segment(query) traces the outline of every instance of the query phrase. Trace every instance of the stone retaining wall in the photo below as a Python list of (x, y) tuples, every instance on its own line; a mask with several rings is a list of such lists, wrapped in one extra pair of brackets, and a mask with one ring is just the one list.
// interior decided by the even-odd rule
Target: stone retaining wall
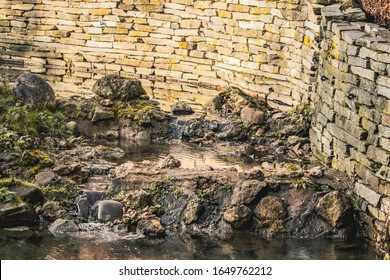
[(3, 69), (13, 69), (7, 73), (16, 75), (21, 71), (30, 71), (45, 75), (58, 91), (65, 89), (73, 91), (90, 90), (96, 79), (111, 73), (140, 78), (148, 92), (161, 100), (181, 99), (193, 105), (205, 103), (220, 90), (229, 86), (239, 87), (248, 93), (269, 101), (273, 106), (286, 110), (304, 100), (313, 89), (315, 73), (311, 67), (315, 52), (313, 48), (319, 27), (308, 20), (306, 0), (231, 0), (209, 1), (183, 0), (85, 0), (61, 1), (35, 0), (0, 0), (0, 57)]
[(361, 22), (344, 22), (342, 13), (336, 7), (328, 7), (322, 10), (322, 40), (320, 44), (320, 58), (317, 79), (317, 92), (311, 96), (315, 110), (312, 127), (310, 133), (313, 150), (317, 156), (334, 168), (347, 172), (353, 182), (353, 191), (357, 199), (357, 205), (360, 209), (369, 233), (372, 239), (376, 231), (384, 232), (390, 215), (390, 101), (390, 31), (373, 24)]

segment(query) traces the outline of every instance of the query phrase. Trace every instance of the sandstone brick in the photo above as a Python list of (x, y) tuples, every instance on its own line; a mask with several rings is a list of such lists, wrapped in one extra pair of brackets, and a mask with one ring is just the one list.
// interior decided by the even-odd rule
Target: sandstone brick
[(381, 196), (377, 193), (372, 190), (366, 185), (360, 183), (356, 183), (354, 188), (354, 192), (358, 195), (363, 198), (368, 202), (375, 207), (379, 204), (379, 201)]

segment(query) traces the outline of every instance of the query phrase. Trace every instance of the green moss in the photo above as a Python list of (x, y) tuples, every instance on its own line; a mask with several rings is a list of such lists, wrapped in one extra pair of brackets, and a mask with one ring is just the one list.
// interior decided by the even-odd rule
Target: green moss
[(50, 184), (41, 188), (43, 194), (47, 200), (61, 200), (65, 202), (69, 202), (76, 195), (80, 189), (75, 185), (71, 184), (67, 182), (61, 182), (54, 184)]
[(54, 165), (54, 161), (46, 154), (42, 151), (37, 149), (37, 150), (30, 151), (26, 151), (23, 155), (21, 160), (23, 165), (27, 167), (29, 167), (28, 170), (31, 174), (35, 174), (37, 173), (44, 168), (47, 167)]
[(11, 87), (8, 85), (4, 84), (0, 84), (0, 114), (2, 121), (4, 121), (3, 117), (7, 111), (9, 107), (15, 106), (16, 102), (16, 101), (14, 98), (13, 92)]
[(0, 203), (20, 202), (22, 202), (21, 198), (15, 193), (14, 192), (10, 192), (7, 187), (0, 187)]

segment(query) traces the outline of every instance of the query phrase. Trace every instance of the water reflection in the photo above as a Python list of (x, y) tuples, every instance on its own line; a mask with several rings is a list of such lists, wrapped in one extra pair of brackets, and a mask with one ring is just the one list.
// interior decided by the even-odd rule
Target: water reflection
[(249, 233), (237, 234), (221, 239), (205, 236), (182, 236), (175, 234), (170, 234), (164, 239), (128, 238), (106, 239), (101, 235), (85, 237), (78, 236), (70, 237), (54, 237), (47, 233), (39, 233), (20, 239), (12, 239), (4, 237), (0, 239), (0, 259), (81, 259), (85, 260), (92, 259), (298, 259), (302, 260), (309, 259), (376, 259), (374, 248), (363, 240), (352, 241), (319, 239), (293, 239), (289, 238), (271, 239), (260, 239)]

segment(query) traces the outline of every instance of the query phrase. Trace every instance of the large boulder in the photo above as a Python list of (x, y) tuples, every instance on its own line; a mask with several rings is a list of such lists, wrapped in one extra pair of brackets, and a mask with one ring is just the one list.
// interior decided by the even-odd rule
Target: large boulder
[(30, 73), (26, 73), (19, 76), (16, 80), (14, 87), (14, 92), (15, 98), (25, 104), (40, 105), (51, 105), (55, 103), (55, 93), (52, 87), (44, 80), (39, 76), (35, 74)]
[(109, 200), (103, 200), (98, 202), (98, 220), (103, 222), (114, 221), (114, 220), (122, 218), (123, 212), (123, 204), (117, 201)]
[(188, 225), (197, 221), (203, 213), (205, 209), (205, 208), (201, 203), (197, 202), (189, 202), (189, 203), (186, 208), (184, 215), (184, 223)]
[(240, 116), (243, 123), (251, 125), (259, 125), (263, 123), (264, 123), (265, 117), (265, 116), (264, 112), (254, 108), (251, 108), (247, 106), (242, 109), (240, 113)]
[(346, 226), (352, 222), (353, 216), (353, 210), (352, 205), (350, 201), (346, 196), (341, 193), (337, 191), (332, 191), (321, 198), (318, 202), (316, 209), (317, 213), (321, 216), (335, 228), (340, 228)]
[(194, 112), (192, 108), (188, 105), (184, 103), (179, 101), (175, 101), (173, 105), (171, 110), (172, 114), (177, 115), (186, 115), (193, 114)]
[(32, 205), (42, 205), (44, 201), (44, 196), (42, 192), (39, 187), (33, 184), (19, 180), (14, 180), (12, 181), (7, 185), (6, 186), (9, 191), (14, 193), (18, 196), (24, 201)]
[(126, 101), (138, 98), (142, 95), (146, 95), (146, 93), (142, 86), (140, 81), (136, 79), (132, 79), (126, 78), (116, 75), (108, 75), (97, 81), (94, 85), (92, 89), (95, 94), (104, 99), (121, 100)]

